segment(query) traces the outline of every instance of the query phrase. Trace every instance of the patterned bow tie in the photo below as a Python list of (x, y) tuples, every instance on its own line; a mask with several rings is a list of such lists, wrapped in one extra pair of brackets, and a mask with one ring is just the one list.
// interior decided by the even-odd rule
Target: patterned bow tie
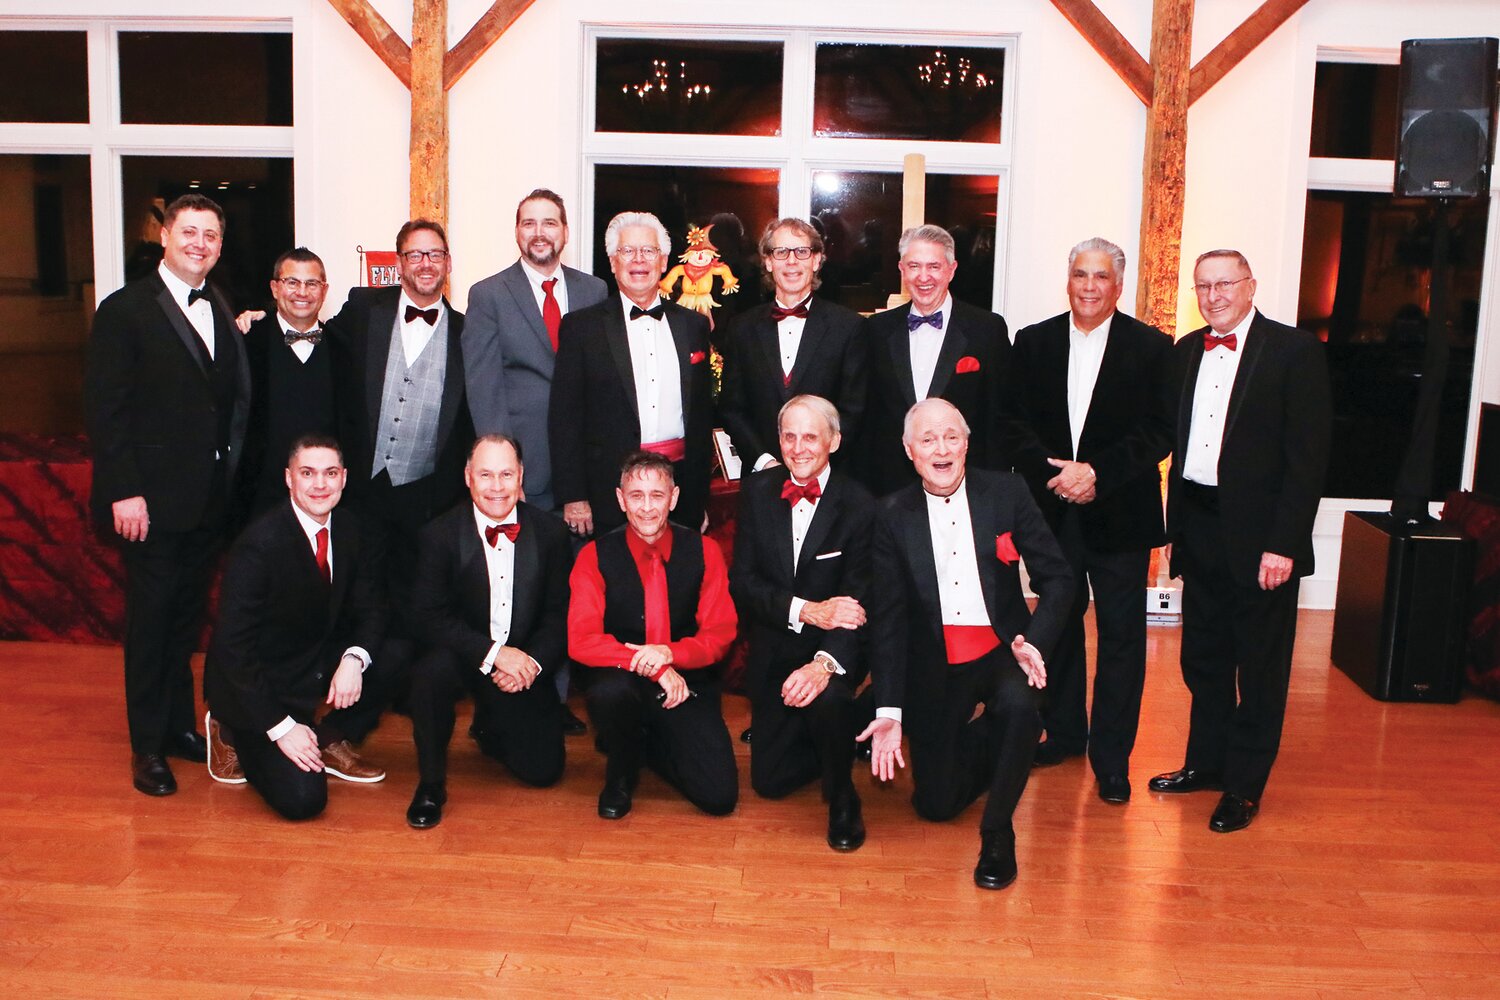
[(428, 325), (435, 326), (438, 319), (439, 309), (435, 307), (424, 310), (412, 305), (407, 305), (405, 313), (405, 322), (409, 323), (418, 318), (423, 319)]
[(496, 547), (499, 536), (503, 534), (511, 543), (515, 543), (520, 531), (519, 522), (500, 525), (489, 525), (484, 530), (486, 542), (492, 547)]
[(930, 325), (937, 330), (942, 328), (942, 311), (925, 316), (918, 316), (913, 313), (908, 313), (907, 322), (909, 332), (914, 332), (923, 325)]
[(1233, 332), (1221, 337), (1213, 334), (1206, 334), (1204, 340), (1204, 352), (1211, 351), (1218, 347), (1225, 347), (1230, 351), (1237, 351), (1237, 335)]
[(632, 305), (629, 316), (632, 321), (643, 316), (648, 316), (654, 319), (659, 320), (664, 317), (665, 309), (665, 304), (659, 301), (656, 305), (649, 309), (642, 309), (637, 305)]
[(187, 303), (189, 307), (195, 305), (197, 301), (208, 298), (209, 294), (205, 286), (204, 288), (195, 288), (190, 290), (187, 297)]
[(791, 317), (804, 318), (808, 317), (808, 303), (811, 299), (806, 299), (797, 305), (786, 309), (778, 304), (773, 304), (771, 315), (773, 322), (778, 322)]
[(305, 341), (315, 346), (321, 342), (322, 332), (320, 327), (315, 327), (307, 331), (285, 330), (283, 336), (285, 345), (290, 346), (299, 341)]
[(814, 503), (821, 497), (821, 489), (816, 478), (805, 484), (799, 485), (789, 478), (783, 486), (781, 492), (781, 497), (794, 507), (802, 498)]

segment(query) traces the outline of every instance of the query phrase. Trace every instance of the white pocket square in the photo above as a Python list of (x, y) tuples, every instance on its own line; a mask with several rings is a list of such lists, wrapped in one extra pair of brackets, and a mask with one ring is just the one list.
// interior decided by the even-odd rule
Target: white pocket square
[(820, 554), (815, 556), (815, 561), (824, 560), (834, 558), (842, 555), (842, 550), (836, 550), (836, 551)]

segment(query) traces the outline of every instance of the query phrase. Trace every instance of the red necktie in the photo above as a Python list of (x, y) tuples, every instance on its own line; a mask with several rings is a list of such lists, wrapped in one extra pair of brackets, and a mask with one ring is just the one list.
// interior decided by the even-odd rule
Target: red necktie
[(329, 561), (329, 530), (325, 527), (319, 529), (315, 536), (316, 549), (315, 554), (316, 562), (320, 572), (326, 581), (331, 583), (331, 569)]
[(648, 571), (644, 583), (645, 613), (645, 640), (647, 644), (669, 644), (671, 640), (671, 617), (667, 581), (664, 562), (655, 546), (647, 546)]
[(782, 486), (781, 497), (794, 507), (802, 498), (814, 503), (821, 497), (821, 489), (816, 479), (811, 480), (802, 486), (789, 479)]
[(554, 277), (543, 281), (542, 286), (544, 293), (544, 299), (542, 309), (542, 317), (555, 352), (559, 343), (559, 333), (562, 316), (559, 304), (554, 294), (554, 289), (559, 279)]
[(1230, 351), (1235, 351), (1237, 347), (1237, 335), (1232, 332), (1221, 337), (1213, 334), (1206, 334), (1204, 340), (1204, 352), (1210, 351), (1221, 346), (1225, 347)]
[(519, 533), (520, 527), (519, 522), (500, 525), (489, 525), (484, 530), (484, 535), (487, 543), (492, 547), (496, 547), (499, 536), (503, 533), (510, 542), (515, 543)]

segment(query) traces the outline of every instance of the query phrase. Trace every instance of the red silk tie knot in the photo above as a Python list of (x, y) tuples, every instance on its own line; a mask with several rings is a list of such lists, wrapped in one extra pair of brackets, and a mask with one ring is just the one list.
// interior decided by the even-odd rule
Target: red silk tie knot
[(555, 353), (558, 347), (560, 326), (562, 319), (562, 315), (559, 302), (555, 296), (555, 287), (559, 279), (554, 277), (541, 282), (544, 294), (542, 313), (543, 321)]
[(811, 480), (807, 483), (800, 485), (788, 479), (782, 488), (781, 495), (790, 505), (795, 506), (797, 502), (804, 499), (814, 503), (821, 497), (821, 489), (816, 479)]
[(806, 318), (808, 314), (808, 300), (805, 300), (797, 305), (789, 308), (784, 308), (777, 304), (773, 304), (771, 311), (772, 322), (779, 322), (789, 317)]
[(415, 319), (420, 318), (425, 321), (428, 325), (435, 325), (438, 319), (439, 310), (436, 306), (425, 310), (419, 309), (413, 305), (408, 305), (405, 312), (405, 322), (410, 323)]
[(487, 543), (492, 547), (496, 547), (499, 536), (503, 533), (510, 542), (514, 543), (519, 535), (520, 527), (519, 522), (500, 525), (489, 525), (484, 530), (484, 535)]
[(1221, 346), (1225, 347), (1230, 351), (1235, 351), (1237, 347), (1237, 335), (1233, 332), (1221, 337), (1213, 334), (1205, 334), (1204, 345), (1205, 353)]

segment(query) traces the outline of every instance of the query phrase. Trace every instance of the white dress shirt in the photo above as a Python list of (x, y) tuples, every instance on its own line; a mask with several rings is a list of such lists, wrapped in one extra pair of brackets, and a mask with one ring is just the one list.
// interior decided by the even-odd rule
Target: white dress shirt
[(642, 444), (684, 438), (685, 430), (679, 360), (669, 323), (664, 317), (659, 320), (643, 315), (633, 320), (629, 318), (633, 303), (622, 295), (621, 299), (635, 384)]
[[(788, 316), (776, 323), (781, 364), (784, 379), (789, 379), (795, 364), (806, 322), (806, 317)], [(762, 453), (753, 464), (754, 471), (761, 471), (780, 459), (777, 456), (767, 453)], [(776, 297), (775, 304), (784, 309), (794, 308), (798, 303), (786, 304)], [(805, 301), (810, 309), (811, 295)]]
[[(301, 363), (305, 364), (309, 360), (315, 345), (306, 340), (300, 339), (288, 346)], [(300, 331), (291, 326), (283, 316), (278, 311), (277, 318), (284, 336), (289, 333), (295, 333), (299, 335), (319, 329), (317, 323), (308, 331)]]
[(180, 279), (163, 262), (158, 265), (158, 272), (162, 278), (166, 287), (205, 346), (210, 358), (215, 358), (215, 335), (213, 314), (209, 299), (200, 297), (192, 306), (188, 305), (189, 293), (195, 289)]
[[(432, 338), (439, 324), (443, 321), (446, 305), (441, 299), (431, 306), (421, 307), (414, 303), (403, 290), (397, 303), (397, 319), (401, 332), (401, 339), (405, 363), (408, 368), (415, 363)], [(414, 318), (408, 323), (405, 318), (408, 306), (424, 311), (434, 308), (438, 310), (437, 321), (430, 325), (420, 317)]]
[(568, 304), (566, 284), (560, 263), (552, 275), (544, 275), (533, 267), (523, 256), (519, 262), (523, 271), (529, 282), (540, 314), (542, 314), (545, 300), (545, 292), (543, 282), (556, 278), (557, 282), (553, 287), (553, 293), (562, 315), (568, 314)]
[(1067, 383), (1069, 416), (1072, 442), (1072, 458), (1077, 460), (1079, 445), (1107, 344), (1114, 313), (1090, 332), (1084, 333), (1077, 328), (1070, 312), (1069, 323), (1069, 353)]
[(1186, 453), (1183, 458), (1182, 472), (1185, 479), (1206, 486), (1218, 486), (1218, 466), (1229, 403), (1239, 364), (1245, 350), (1248, 331), (1256, 312), (1253, 308), (1231, 332), (1237, 337), (1237, 348), (1232, 351), (1222, 347), (1204, 351), (1196, 380)]
[[(793, 558), (794, 574), (799, 564), (802, 545), (816, 512), (817, 505), (804, 497), (798, 500), (791, 510)], [(809, 602), (794, 595), (789, 604), (788, 625), (791, 630), (800, 634), (805, 623), (799, 621), (802, 608)], [(832, 468), (826, 465), (817, 477), (820, 493), (826, 491)], [(819, 649), (816, 654), (825, 657), (838, 675), (844, 675), (846, 671), (831, 654)], [(804, 485), (790, 475), (788, 480), (799, 485)]]
[[(938, 329), (925, 324), (914, 331), (908, 331), (915, 399), (919, 401), (928, 398), (947, 328), (952, 319), (953, 299), (950, 293), (945, 298), (939, 310), (941, 314), (941, 325)], [(913, 306), (912, 315), (919, 315)]]
[(485, 556), (489, 584), (490, 606), (489, 634), (494, 642), (480, 668), (482, 673), (490, 675), (499, 648), (507, 643), (512, 622), (514, 579), (515, 545), (501, 532), (492, 547), (485, 538), (485, 530), (492, 526), (518, 523), (518, 514), (514, 508), (503, 521), (493, 521), (474, 506), (473, 511), (476, 527)]

